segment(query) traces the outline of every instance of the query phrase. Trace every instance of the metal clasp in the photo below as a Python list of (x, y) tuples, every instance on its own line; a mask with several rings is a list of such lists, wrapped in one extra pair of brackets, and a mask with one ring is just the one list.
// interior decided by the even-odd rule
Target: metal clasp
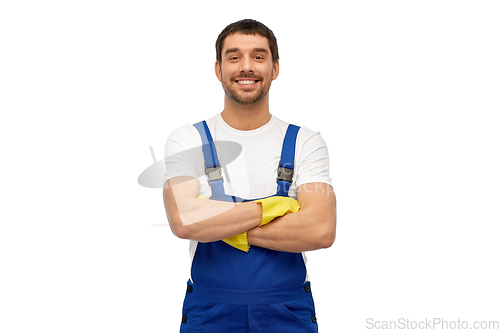
[(221, 167), (220, 166), (218, 167), (211, 168), (205, 167), (205, 172), (208, 177), (208, 181), (209, 185), (212, 181), (220, 180), (223, 180), (221, 171)]
[(291, 169), (284, 167), (278, 167), (278, 171), (277, 182), (280, 180), (290, 182), (291, 184), (293, 177), (293, 169)]

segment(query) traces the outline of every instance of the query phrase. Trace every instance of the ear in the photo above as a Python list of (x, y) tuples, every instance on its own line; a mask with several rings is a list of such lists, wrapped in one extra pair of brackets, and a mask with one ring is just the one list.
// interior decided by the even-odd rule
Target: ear
[(279, 60), (277, 60), (275, 64), (273, 66), (273, 80), (274, 80), (278, 77), (279, 73)]
[(222, 82), (221, 67), (220, 63), (217, 60), (215, 63), (215, 73), (219, 81)]

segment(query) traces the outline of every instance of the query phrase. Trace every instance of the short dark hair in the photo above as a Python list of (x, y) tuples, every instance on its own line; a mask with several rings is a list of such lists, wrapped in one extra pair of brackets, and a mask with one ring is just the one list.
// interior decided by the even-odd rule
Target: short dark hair
[(275, 36), (273, 32), (266, 26), (262, 23), (252, 19), (244, 19), (239, 21), (232, 23), (225, 27), (223, 31), (219, 35), (216, 41), (216, 59), (220, 64), (222, 59), (222, 54), (223, 43), (226, 37), (233, 33), (240, 32), (247, 35), (253, 35), (257, 34), (267, 38), (269, 42), (273, 63), (276, 63), (279, 58), (277, 41)]

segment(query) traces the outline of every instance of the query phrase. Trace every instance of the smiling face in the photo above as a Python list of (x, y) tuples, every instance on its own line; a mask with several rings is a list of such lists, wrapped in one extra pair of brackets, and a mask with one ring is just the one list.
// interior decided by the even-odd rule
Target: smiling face
[(267, 38), (257, 34), (253, 35), (248, 35), (238, 32), (225, 37), (221, 57), (221, 62), (216, 62), (215, 69), (217, 77), (222, 83), (223, 88), (228, 98), (235, 103), (242, 106), (248, 106), (253, 105), (261, 101), (267, 97), (272, 81), (278, 77), (279, 69), (279, 62), (273, 63), (271, 52)]

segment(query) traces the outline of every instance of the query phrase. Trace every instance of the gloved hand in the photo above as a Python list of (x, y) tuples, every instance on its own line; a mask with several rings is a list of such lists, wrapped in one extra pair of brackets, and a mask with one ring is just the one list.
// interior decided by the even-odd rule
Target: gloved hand
[[(262, 205), (263, 217), (260, 226), (264, 225), (270, 222), (275, 218), (290, 213), (298, 212), (300, 210), (300, 206), (297, 200), (289, 197), (278, 196), (274, 196), (263, 199), (253, 201)], [(246, 231), (235, 236), (223, 239), (223, 241), (232, 246), (247, 253), (250, 247), (248, 243), (247, 233)]]
[[(246, 231), (239, 234), (222, 240), (223, 241), (228, 244), (236, 248), (245, 252), (248, 252), (250, 247), (248, 243), (247, 235)], [(207, 199), (205, 196), (198, 196), (198, 198)]]
[(262, 222), (260, 226), (267, 224), (275, 218), (290, 213), (298, 212), (300, 210), (300, 206), (297, 200), (289, 197), (277, 196), (274, 196), (263, 199), (253, 201), (262, 205), (263, 215)]

